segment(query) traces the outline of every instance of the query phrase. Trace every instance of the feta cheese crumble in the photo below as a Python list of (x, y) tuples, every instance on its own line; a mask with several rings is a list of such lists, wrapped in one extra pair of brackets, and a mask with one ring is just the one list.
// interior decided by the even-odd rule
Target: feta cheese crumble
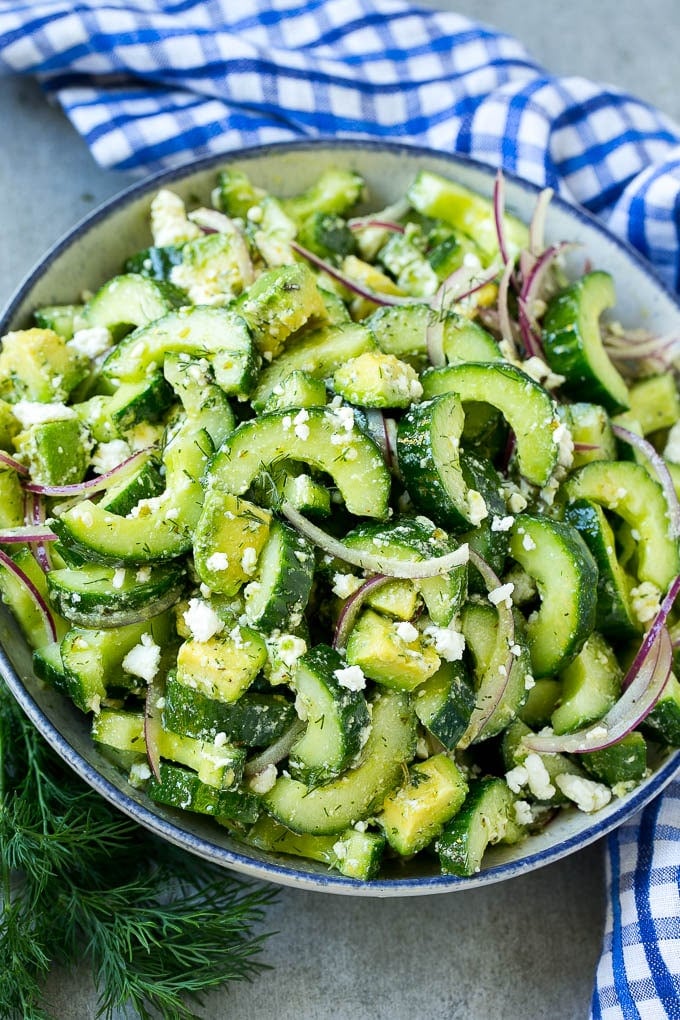
[(466, 646), (465, 638), (461, 632), (448, 627), (439, 627), (432, 625), (424, 629), (424, 636), (430, 641), (436, 652), (441, 658), (449, 662), (461, 660)]
[(206, 565), (207, 569), (213, 572), (218, 572), (227, 570), (229, 566), (229, 562), (227, 554), (223, 552), (214, 552), (206, 559)]
[(611, 800), (612, 792), (607, 786), (592, 780), (571, 774), (564, 773), (556, 776), (555, 783), (563, 794), (575, 803), (580, 810), (587, 813), (591, 813), (600, 810)]
[(415, 641), (419, 635), (417, 628), (407, 621), (402, 621), (394, 625), (395, 632), (400, 639), (408, 643)]
[(333, 674), (337, 680), (339, 685), (347, 690), (358, 691), (365, 689), (366, 685), (366, 679), (362, 669), (357, 665), (336, 669)]
[(189, 602), (189, 608), (183, 612), (183, 619), (190, 632), (193, 639), (199, 642), (207, 641), (216, 634), (223, 630), (224, 623), (210, 605), (200, 599), (192, 598)]
[(488, 593), (488, 600), (494, 605), (498, 605), (503, 602), (509, 609), (512, 605), (512, 594), (514, 590), (514, 585), (511, 581), (507, 583), (499, 586)]
[(155, 642), (151, 634), (147, 632), (142, 635), (139, 643), (130, 650), (122, 661), (122, 667), (124, 671), (132, 675), (139, 677), (149, 683), (154, 679), (160, 667), (161, 649)]
[(95, 358), (102, 354), (112, 346), (112, 337), (108, 329), (104, 327), (91, 327), (77, 330), (68, 342), (68, 346), (75, 349), (79, 353), (91, 359)]

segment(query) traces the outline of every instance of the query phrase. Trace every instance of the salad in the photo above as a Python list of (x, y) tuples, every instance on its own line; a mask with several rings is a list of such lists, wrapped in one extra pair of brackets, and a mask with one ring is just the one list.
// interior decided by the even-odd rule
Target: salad
[(350, 170), (328, 169), (305, 191), (285, 199), (266, 192), (240, 170), (219, 172), (210, 207), (188, 208), (178, 194), (162, 188), (150, 202), (150, 247), (130, 254), (119, 274), (73, 303), (36, 308), (32, 327), (7, 333), (0, 352), (0, 591), (34, 650), (35, 673), (89, 716), (97, 747), (158, 805), (209, 816), (249, 847), (316, 860), (362, 882), (419, 854), (433, 858), (443, 873), (469, 877), (480, 869), (487, 846), (529, 839), (563, 809), (595, 812), (644, 781), (658, 749), (680, 746), (680, 685), (673, 672), (680, 627), (673, 605), (680, 589), (680, 407), (671, 342), (624, 328), (610, 317), (617, 296), (611, 275), (584, 260), (580, 275), (566, 275), (569, 240), (546, 246), (543, 229), (551, 192), (541, 192), (529, 225), (507, 211), (499, 173), (491, 201), (430, 170), (418, 173), (400, 202), (368, 215), (355, 211), (366, 199), (364, 181)]

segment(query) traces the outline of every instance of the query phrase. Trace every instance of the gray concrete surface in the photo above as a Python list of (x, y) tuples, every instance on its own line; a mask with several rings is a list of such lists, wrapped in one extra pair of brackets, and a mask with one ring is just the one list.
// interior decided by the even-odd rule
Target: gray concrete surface
[[(398, 901), (353, 900), (283, 889), (268, 916), (268, 929), (278, 933), (268, 942), (264, 958), (274, 968), (252, 983), (209, 996), (199, 1016), (221, 1020), (483, 1020), (502, 1016), (505, 1020), (582, 1020), (586, 1017), (604, 918), (603, 845), (597, 844), (563, 861), (503, 885), (444, 896)], [(543, 0), (430, 0), (431, 7), (455, 9), (518, 35), (548, 69), (606, 80), (636, 93), (680, 120), (677, 55), (680, 50), (680, 11), (676, 0), (651, 0), (644, 6), (637, 0), (572, 0), (567, 4)], [(0, 249), (0, 306), (46, 247), (90, 209), (128, 183), (125, 177), (99, 170), (59, 110), (48, 107), (35, 83), (0, 79), (0, 193), (3, 203)], [(53, 974), (50, 985), (54, 1016), (62, 1020), (90, 1020), (97, 1011), (86, 971)]]

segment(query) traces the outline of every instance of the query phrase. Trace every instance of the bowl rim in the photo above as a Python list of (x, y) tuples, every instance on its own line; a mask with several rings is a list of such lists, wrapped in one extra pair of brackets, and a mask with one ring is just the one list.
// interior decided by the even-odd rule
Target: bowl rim
[[(58, 755), (86, 782), (122, 812), (162, 838), (212, 862), (253, 878), (312, 891), (380, 897), (425, 895), (470, 889), (502, 881), (553, 863), (607, 835), (652, 800), (680, 771), (680, 750), (671, 753), (645, 782), (620, 800), (604, 818), (592, 815), (582, 829), (556, 844), (536, 850), (515, 861), (505, 861), (464, 879), (448, 875), (377, 879), (366, 882), (348, 878), (336, 872), (301, 872), (295, 867), (257, 860), (193, 833), (132, 798), (129, 793), (112, 783), (69, 742), (29, 691), (9, 659), (4, 647), (0, 645), (0, 673), (23, 710)], [(55, 241), (19, 282), (0, 316), (0, 336), (4, 333), (31, 289), (63, 252), (77, 242), (80, 236), (132, 201), (172, 183), (234, 161), (245, 162), (283, 153), (324, 149), (363, 150), (442, 160), (453, 167), (463, 166), (491, 181), (497, 172), (495, 167), (464, 155), (398, 142), (320, 137), (255, 145), (216, 154), (156, 172), (132, 183), (97, 206)], [(554, 194), (551, 203), (570, 217), (580, 219), (623, 253), (680, 312), (680, 300), (657, 275), (652, 265), (627, 242), (616, 236), (584, 208)], [(504, 170), (504, 176), (511, 186), (537, 196), (542, 187)]]

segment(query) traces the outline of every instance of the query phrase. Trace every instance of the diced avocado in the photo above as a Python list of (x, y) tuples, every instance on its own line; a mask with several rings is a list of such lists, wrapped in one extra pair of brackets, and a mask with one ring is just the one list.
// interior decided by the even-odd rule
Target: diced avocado
[(411, 620), (416, 610), (418, 599), (417, 591), (412, 581), (406, 580), (394, 580), (372, 592), (366, 597), (366, 604), (378, 612), (387, 616), (406, 621)]
[(680, 398), (673, 373), (669, 372), (662, 375), (652, 376), (638, 381), (629, 388), (630, 412), (640, 424), (644, 435), (663, 429), (672, 427), (680, 417)]
[(295, 370), (274, 387), (264, 406), (263, 411), (267, 412), (287, 408), (300, 408), (314, 406), (323, 406), (328, 402), (324, 380), (314, 377), (306, 371)]
[(235, 702), (250, 685), (264, 665), (267, 656), (265, 643), (259, 634), (249, 628), (237, 626), (229, 632), (216, 635), (206, 641), (188, 640), (180, 646), (177, 658), (177, 678), (179, 682), (213, 699), (226, 702)]
[(350, 402), (367, 407), (383, 407), (406, 408), (421, 397), (422, 389), (417, 374), (411, 366), (392, 355), (379, 352), (367, 352), (350, 360), (336, 370), (333, 376), (333, 384), (335, 391)]
[(33, 481), (48, 485), (77, 483), (83, 479), (89, 465), (90, 441), (86, 431), (75, 416), (29, 426), (14, 439), (17, 455), (28, 464)]
[(0, 527), (7, 528), (20, 526), (25, 523), (24, 508), (25, 494), (17, 472), (12, 468), (6, 468), (0, 464)]
[(51, 403), (64, 401), (71, 392), (86, 376), (89, 370), (89, 361), (67, 344), (66, 340), (51, 329), (32, 328), (8, 333), (3, 337), (0, 355), (0, 396), (11, 403), (25, 400)]
[(398, 690), (411, 691), (434, 673), (440, 665), (440, 659), (432, 647), (424, 644), (418, 632), (413, 639), (409, 633), (406, 639), (400, 635), (399, 628), (411, 627), (408, 623), (400, 624), (386, 618), (368, 608), (362, 612), (350, 634), (347, 645), (347, 661), (352, 665), (359, 665), (366, 676), (384, 686)]
[(240, 238), (228, 233), (216, 233), (203, 236), (188, 242), (182, 247), (182, 262), (172, 268), (171, 275), (172, 283), (186, 291), (193, 304), (225, 304), (243, 291), (246, 282), (243, 278), (241, 264), (236, 246), (243, 243)]
[(205, 495), (205, 499), (194, 537), (194, 561), (199, 578), (213, 591), (228, 595), (235, 594), (244, 583), (253, 579), (258, 558), (267, 540), (270, 528), (271, 514), (253, 503), (212, 487)]
[(15, 437), (21, 430), (21, 425), (12, 410), (11, 405), (4, 400), (0, 399), (0, 449), (11, 451), (13, 448), (12, 442)]
[(325, 320), (325, 306), (312, 272), (305, 264), (300, 263), (293, 265), (283, 266), (264, 272), (248, 290), (238, 309), (250, 326), (258, 349), (266, 356), (274, 357), (281, 352), (288, 337), (312, 319)]
[(407, 855), (415, 853), (427, 846), (441, 831), (443, 827), (460, 809), (466, 797), (468, 785), (463, 772), (454, 761), (445, 754), (438, 754), (409, 768), (407, 782), (386, 798), (378, 818), (390, 845), (398, 854)]

